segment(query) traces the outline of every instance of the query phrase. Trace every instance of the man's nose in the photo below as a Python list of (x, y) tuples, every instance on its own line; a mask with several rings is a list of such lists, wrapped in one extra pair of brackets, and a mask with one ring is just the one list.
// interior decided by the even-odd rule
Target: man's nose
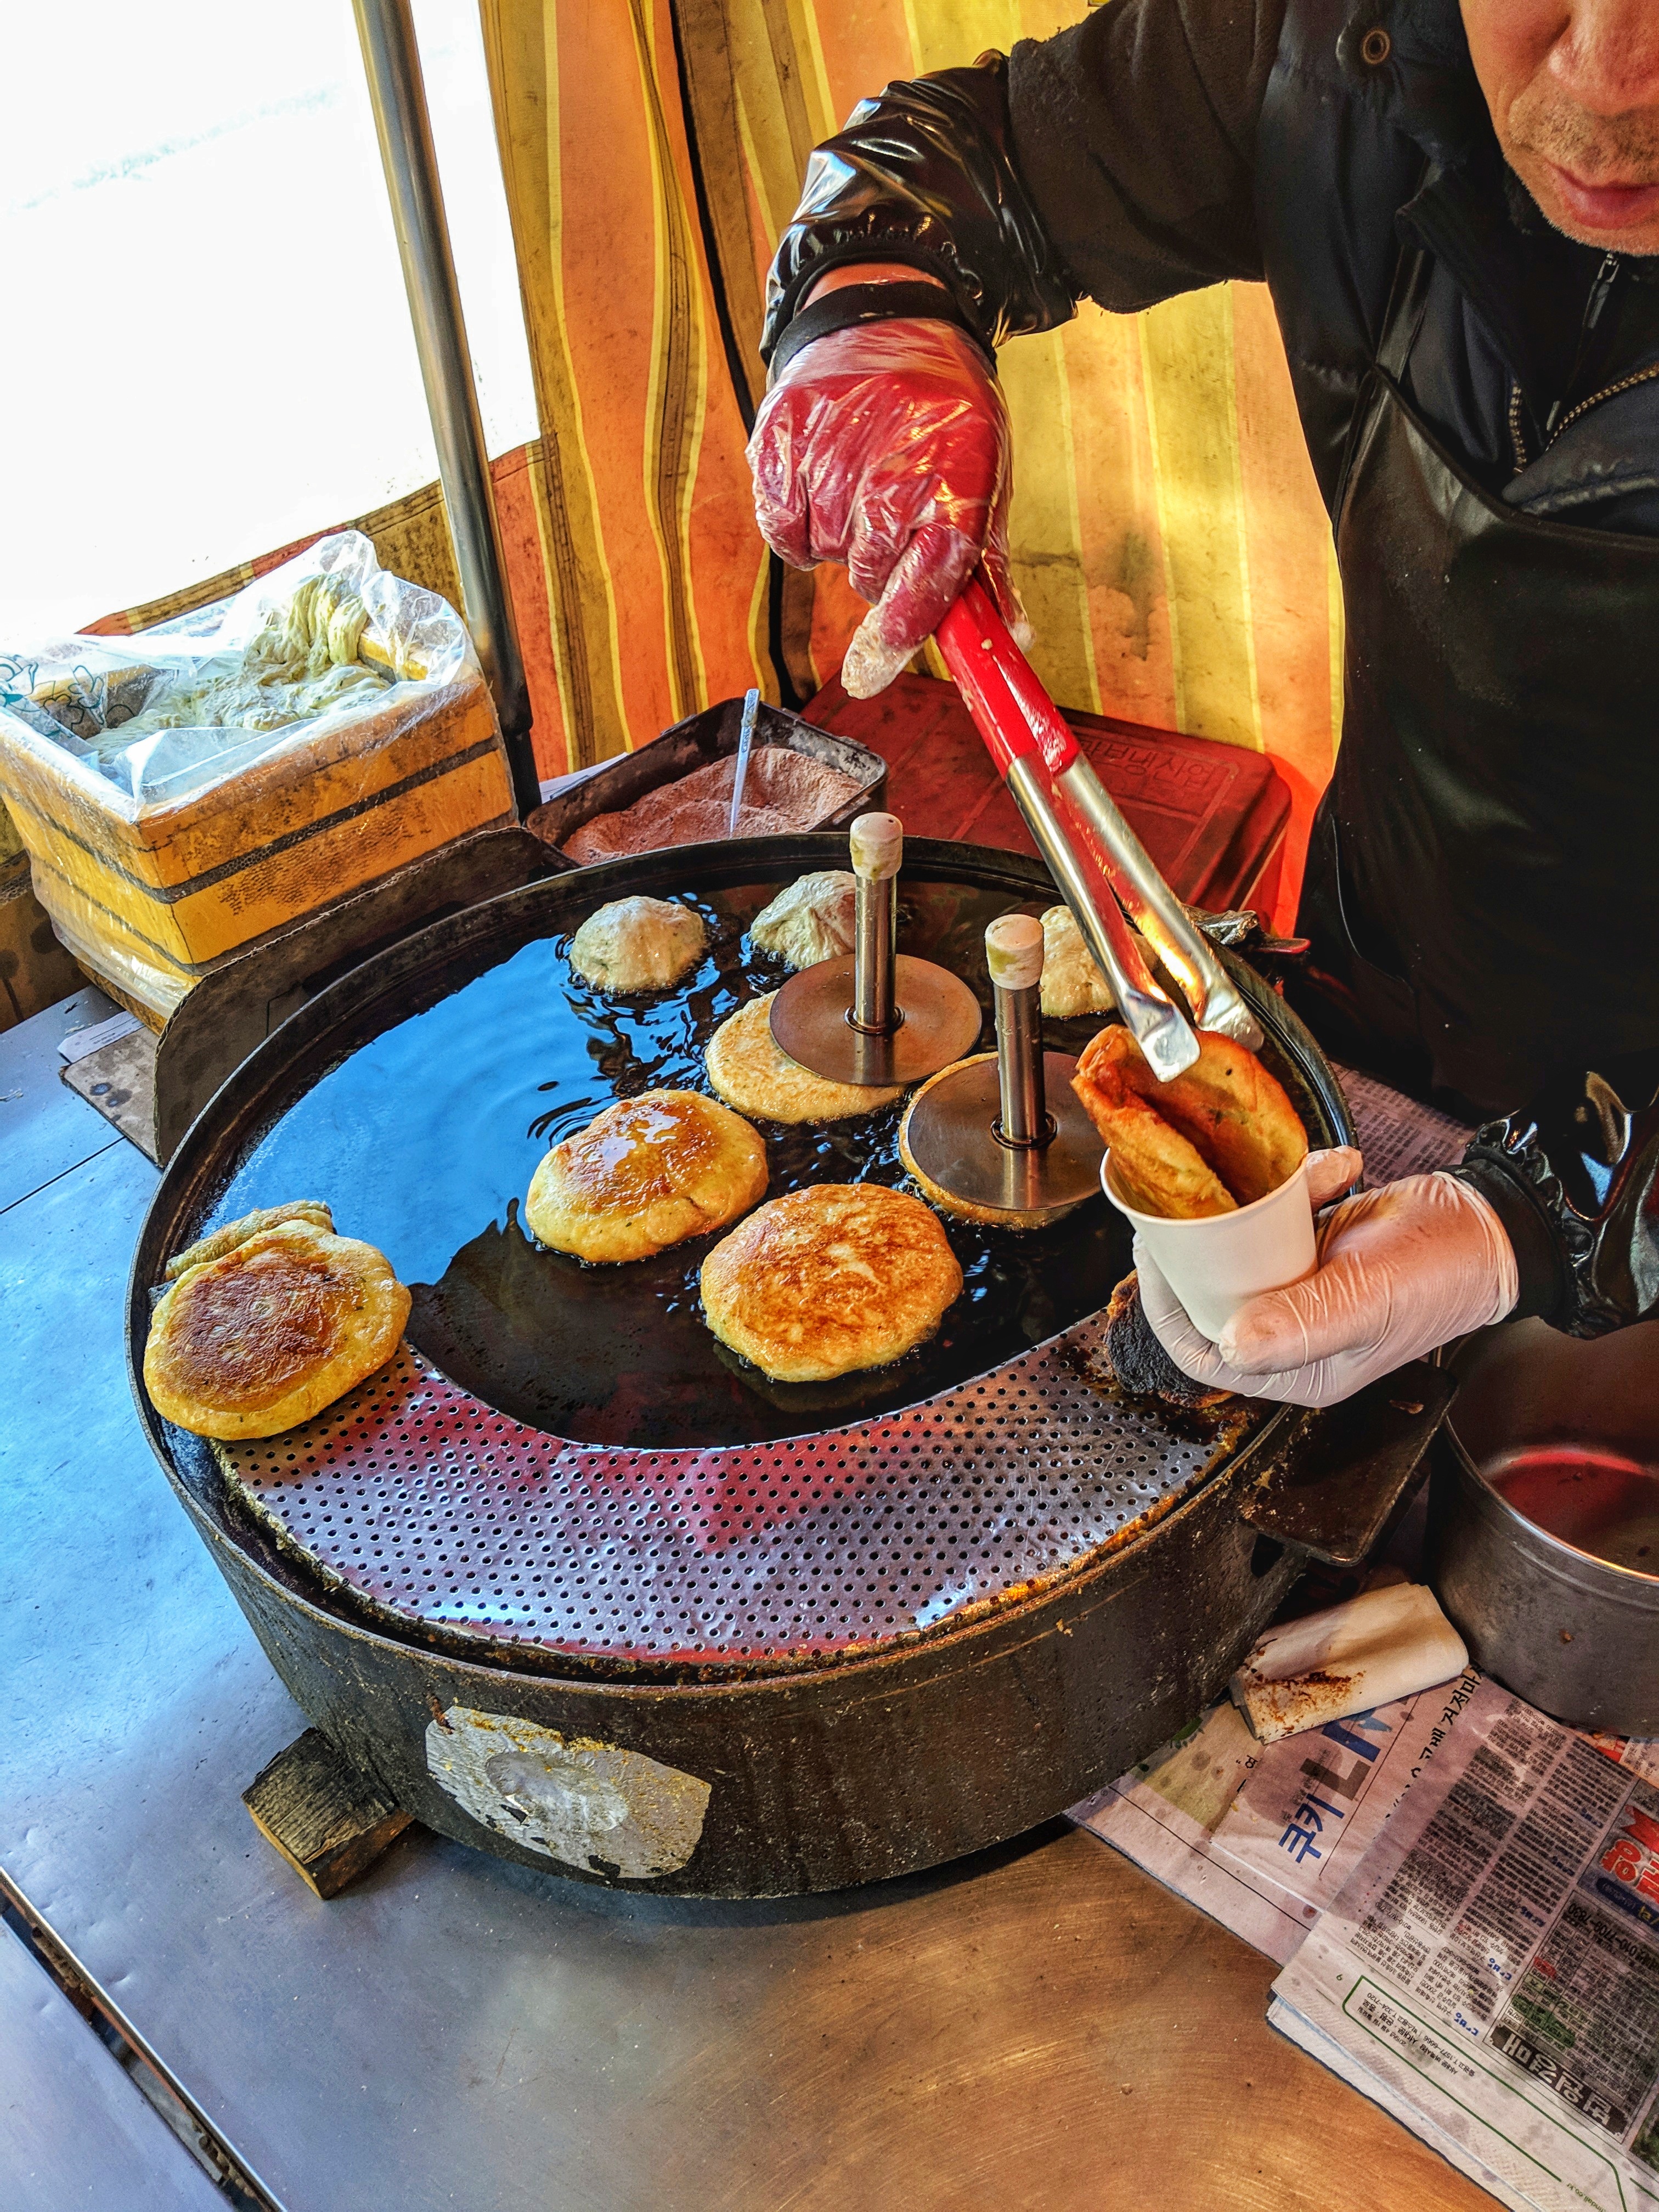
[(1612, 118), (1650, 110), (1659, 115), (1659, 6), (1652, 0), (1563, 0), (1566, 20), (1550, 54), (1549, 69), (1560, 91), (1583, 110)]

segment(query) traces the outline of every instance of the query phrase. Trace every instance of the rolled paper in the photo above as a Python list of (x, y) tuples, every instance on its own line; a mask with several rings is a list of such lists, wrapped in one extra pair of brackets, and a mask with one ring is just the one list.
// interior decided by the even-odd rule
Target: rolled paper
[(1231, 1695), (1263, 1744), (1358, 1714), (1446, 1681), (1462, 1673), (1469, 1662), (1467, 1647), (1426, 1586), (1403, 1583), (1370, 1590), (1343, 1604), (1269, 1629), (1255, 1645), (1230, 1684)]
[(1009, 991), (1035, 988), (1041, 981), (1044, 956), (1044, 937), (1041, 921), (1031, 915), (1016, 913), (999, 917), (988, 925), (984, 936), (988, 969), (994, 985)]

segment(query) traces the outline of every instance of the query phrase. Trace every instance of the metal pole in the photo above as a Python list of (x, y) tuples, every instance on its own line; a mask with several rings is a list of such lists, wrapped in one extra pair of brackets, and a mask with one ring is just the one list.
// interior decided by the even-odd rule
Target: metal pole
[(872, 1036), (889, 1036), (900, 1024), (895, 994), (897, 880), (902, 854), (902, 830), (897, 817), (873, 811), (857, 817), (849, 829), (849, 852), (856, 878), (854, 999), (848, 1018), (854, 1030)]
[(986, 965), (993, 984), (996, 1028), (1000, 1113), (992, 1132), (1001, 1144), (1018, 1149), (1042, 1148), (1052, 1141), (1056, 1127), (1047, 1114), (1040, 1005), (1040, 985), (1044, 960), (1044, 938), (1041, 924), (1034, 916), (1017, 912), (994, 919), (985, 932)]
[(1054, 1134), (1046, 1110), (1045, 1079), (1041, 1036), (1038, 988), (1010, 989), (997, 982), (994, 988), (999, 1059), (1000, 1111), (996, 1133), (1003, 1143), (1017, 1149), (1044, 1146)]
[(856, 886), (854, 996), (849, 1017), (854, 1029), (886, 1036), (895, 1029), (895, 926), (896, 899), (896, 878), (875, 882), (860, 878)]
[(521, 817), (541, 803), (532, 741), (529, 698), (504, 566), (484, 444), (409, 0), (353, 0), (469, 628), (495, 703)]

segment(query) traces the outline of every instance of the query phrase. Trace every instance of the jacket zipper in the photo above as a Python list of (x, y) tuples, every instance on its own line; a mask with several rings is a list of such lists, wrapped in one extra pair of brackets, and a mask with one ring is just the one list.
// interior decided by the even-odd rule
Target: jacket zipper
[(1617, 381), (1578, 404), (1557, 423), (1543, 450), (1547, 453), (1565, 430), (1596, 405), (1626, 391), (1659, 378), (1659, 365), (1655, 365)]
[[(1659, 366), (1636, 373), (1596, 392), (1563, 414), (1560, 400), (1553, 406), (1545, 423), (1545, 441), (1538, 456), (1540, 459), (1570, 426), (1607, 399), (1659, 377)], [(1606, 252), (1592, 283), (1581, 325), (1579, 355), (1598, 324), (1621, 265), (1618, 256)], [(1529, 464), (1522, 422), (1523, 396), (1519, 384), (1511, 379), (1508, 414), (1510, 433), (1515, 459), (1514, 473), (1519, 475)]]
[(1519, 476), (1528, 465), (1529, 458), (1527, 451), (1522, 424), (1523, 395), (1519, 383), (1511, 378), (1508, 411), (1508, 422), (1514, 458), (1513, 475)]

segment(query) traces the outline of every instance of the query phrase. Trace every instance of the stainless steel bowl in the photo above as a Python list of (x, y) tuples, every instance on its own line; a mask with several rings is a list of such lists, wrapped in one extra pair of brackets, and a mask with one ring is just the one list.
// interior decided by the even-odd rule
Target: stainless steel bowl
[(1535, 1321), (1499, 1327), (1470, 1340), (1453, 1360), (1462, 1387), (1436, 1448), (1429, 1503), (1426, 1563), (1431, 1581), (1480, 1668), (1567, 1724), (1625, 1735), (1659, 1735), (1659, 1322), (1646, 1322), (1595, 1340), (1571, 1340)]

